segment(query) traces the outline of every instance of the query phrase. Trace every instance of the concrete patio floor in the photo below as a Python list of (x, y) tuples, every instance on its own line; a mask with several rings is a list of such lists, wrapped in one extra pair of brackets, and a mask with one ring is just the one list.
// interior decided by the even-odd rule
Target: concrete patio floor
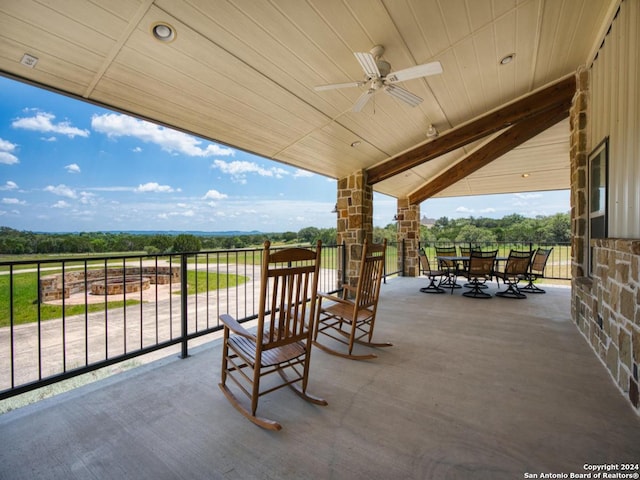
[(314, 349), (309, 392), (324, 397), (330, 404), (325, 408), (306, 403), (286, 388), (261, 398), (258, 413), (281, 422), (284, 430), (271, 433), (254, 426), (232, 408), (218, 388), (221, 340), (217, 339), (192, 349), (190, 358), (183, 360), (171, 356), (0, 416), (0, 479), (521, 479), (543, 474), (589, 473), (584, 464), (617, 464), (640, 461), (640, 421), (570, 320), (570, 288), (548, 286), (546, 295), (530, 295), (524, 300), (501, 299), (477, 300), (461, 297), (460, 292), (438, 295), (419, 293), (425, 278), (395, 278), (383, 284), (375, 338), (394, 342), (394, 347), (379, 350), (377, 360), (351, 362)]

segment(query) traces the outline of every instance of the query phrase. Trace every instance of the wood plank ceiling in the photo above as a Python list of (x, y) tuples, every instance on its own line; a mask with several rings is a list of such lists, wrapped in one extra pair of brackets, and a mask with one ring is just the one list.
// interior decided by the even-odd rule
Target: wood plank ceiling
[[(561, 189), (569, 188), (568, 125), (566, 114), (573, 72), (590, 61), (620, 0), (129, 0), (91, 1), (5, 0), (0, 3), (0, 73), (81, 98), (336, 179), (368, 168), (375, 191), (416, 202), (435, 197)], [(414, 108), (383, 92), (377, 92), (360, 113), (350, 109), (364, 90), (360, 88), (314, 91), (316, 85), (363, 80), (363, 72), (353, 52), (368, 52), (376, 43), (385, 46), (384, 58), (394, 71), (433, 61), (442, 63), (443, 74), (400, 82), (401, 86), (425, 100)], [(172, 42), (161, 42), (153, 37), (151, 28), (159, 22), (168, 23), (176, 32)], [(24, 53), (39, 59), (32, 69), (20, 63)], [(428, 140), (425, 134), (430, 123), (437, 127), (441, 136)], [(552, 102), (539, 89), (563, 90)], [(515, 54), (513, 61), (503, 66), (499, 60), (508, 54)], [(504, 111), (511, 111), (512, 120), (505, 120)]]

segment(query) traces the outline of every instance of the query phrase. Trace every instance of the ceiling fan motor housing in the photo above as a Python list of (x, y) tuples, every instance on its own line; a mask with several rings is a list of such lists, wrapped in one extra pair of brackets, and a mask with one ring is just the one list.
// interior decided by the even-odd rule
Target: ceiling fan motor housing
[(389, 73), (391, 69), (391, 65), (387, 62), (383, 60), (377, 59), (376, 64), (380, 73), (380, 75), (382, 78), (386, 77)]

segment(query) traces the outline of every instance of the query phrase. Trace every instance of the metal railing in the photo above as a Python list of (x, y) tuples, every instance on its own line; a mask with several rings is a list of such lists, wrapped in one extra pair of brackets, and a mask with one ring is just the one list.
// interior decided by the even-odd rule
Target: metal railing
[(386, 284), (387, 277), (398, 276), (396, 275), (404, 276), (404, 267), (403, 269), (404, 262), (400, 262), (399, 259), (404, 258), (405, 241), (399, 242), (387, 242), (387, 248), (385, 256), (385, 264), (383, 274), (383, 280)]
[[(255, 319), (258, 313), (258, 292), (262, 249), (221, 250), (173, 255), (134, 255), (75, 257), (25, 261), (0, 262), (0, 400), (175, 345), (181, 345), (181, 357), (187, 357), (190, 340), (221, 330), (219, 314), (228, 313), (243, 322)], [(338, 279), (338, 265), (344, 264), (345, 247), (340, 246), (323, 246), (319, 289), (325, 292), (335, 292), (345, 279)]]

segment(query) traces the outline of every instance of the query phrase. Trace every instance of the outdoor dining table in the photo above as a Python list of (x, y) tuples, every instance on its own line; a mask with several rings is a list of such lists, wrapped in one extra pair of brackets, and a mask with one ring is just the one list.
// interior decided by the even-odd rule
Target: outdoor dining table
[[(458, 267), (460, 263), (469, 262), (470, 260), (470, 256), (437, 256), (438, 264), (442, 261), (453, 262), (455, 266), (455, 270), (453, 276), (448, 276), (448, 279), (444, 281), (441, 285), (445, 285), (446, 287), (451, 289), (451, 294), (455, 288), (461, 288), (462, 286), (458, 285), (457, 281), (457, 276), (459, 273), (459, 269)], [(494, 265), (496, 265), (500, 262), (505, 261), (509, 258), (505, 256), (497, 256), (494, 261)]]

